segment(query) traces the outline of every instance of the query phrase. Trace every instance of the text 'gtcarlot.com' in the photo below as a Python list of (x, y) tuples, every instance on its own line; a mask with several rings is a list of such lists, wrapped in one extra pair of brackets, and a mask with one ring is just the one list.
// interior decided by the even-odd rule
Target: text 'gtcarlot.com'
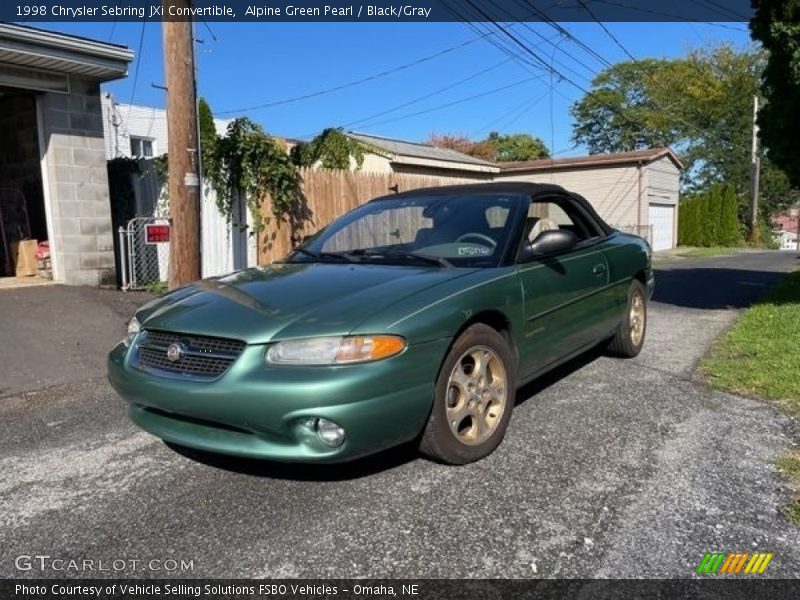
[(20, 571), (89, 572), (113, 572), (152, 571), (173, 572), (194, 571), (194, 560), (174, 559), (133, 559), (129, 558), (107, 559), (67, 559), (55, 557), (48, 555), (20, 555), (15, 558), (15, 568)]

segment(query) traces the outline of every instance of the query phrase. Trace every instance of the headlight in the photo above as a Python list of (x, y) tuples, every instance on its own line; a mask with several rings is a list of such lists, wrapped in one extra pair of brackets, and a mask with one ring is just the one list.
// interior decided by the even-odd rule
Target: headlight
[(130, 346), (133, 340), (140, 330), (140, 324), (134, 316), (130, 321), (128, 325), (126, 338), (123, 341), (126, 346)]
[(407, 346), (404, 338), (397, 336), (377, 335), (375, 336), (356, 336), (315, 338), (282, 342), (271, 345), (266, 354), (267, 363), (289, 365), (326, 365), (345, 364), (380, 360), (400, 353)]

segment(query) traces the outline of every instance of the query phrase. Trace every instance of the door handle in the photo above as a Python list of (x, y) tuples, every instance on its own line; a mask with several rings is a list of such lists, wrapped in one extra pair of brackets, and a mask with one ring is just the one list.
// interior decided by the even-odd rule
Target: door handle
[(593, 273), (598, 276), (605, 274), (606, 270), (607, 270), (605, 264), (598, 264), (593, 267)]

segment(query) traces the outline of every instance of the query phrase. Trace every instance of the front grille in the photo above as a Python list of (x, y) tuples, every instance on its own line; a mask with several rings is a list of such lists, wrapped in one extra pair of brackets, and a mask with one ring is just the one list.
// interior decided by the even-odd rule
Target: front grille
[[(169, 332), (144, 330), (137, 341), (138, 361), (141, 367), (201, 378), (211, 379), (221, 376), (240, 355), (245, 346), (244, 341)], [(179, 360), (169, 360), (168, 349), (173, 344), (180, 344), (183, 351)]]

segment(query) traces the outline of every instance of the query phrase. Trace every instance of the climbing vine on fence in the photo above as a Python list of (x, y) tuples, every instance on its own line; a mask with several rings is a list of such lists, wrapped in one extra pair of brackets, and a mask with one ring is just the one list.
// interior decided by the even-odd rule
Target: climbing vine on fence
[[(279, 223), (291, 218), (298, 210), (302, 195), (300, 189), (301, 179), (298, 169), (280, 143), (270, 136), (257, 124), (245, 117), (230, 122), (225, 136), (215, 138), (213, 150), (207, 152), (205, 174), (216, 194), (218, 209), (230, 220), (233, 203), (239, 193), (243, 194), (248, 207), (256, 222), (255, 230), (261, 230), (274, 216)], [(261, 202), (268, 194), (271, 199), (271, 214), (263, 214)]]
[[(363, 164), (365, 154), (376, 149), (347, 135), (339, 128), (328, 128), (309, 142), (300, 143), (289, 152), (283, 142), (272, 137), (256, 123), (247, 118), (234, 119), (228, 126), (224, 136), (216, 134), (212, 111), (205, 99), (200, 99), (199, 106), (201, 154), (204, 175), (216, 193), (217, 206), (222, 214), (231, 220), (234, 202), (241, 193), (254, 220), (256, 232), (262, 229), (274, 218), (278, 225), (287, 221), (292, 229), (292, 238), (302, 227), (303, 222), (310, 218), (301, 187), (299, 167), (316, 165), (328, 169), (350, 169), (351, 157), (359, 167)], [(271, 214), (263, 214), (262, 201), (268, 195), (271, 200)]]
[(375, 149), (364, 143), (347, 135), (341, 128), (328, 128), (309, 142), (301, 142), (293, 147), (291, 153), (292, 159), (297, 165), (309, 167), (318, 163), (323, 169), (349, 169), (351, 165), (351, 156), (359, 169), (363, 165), (365, 154)]

